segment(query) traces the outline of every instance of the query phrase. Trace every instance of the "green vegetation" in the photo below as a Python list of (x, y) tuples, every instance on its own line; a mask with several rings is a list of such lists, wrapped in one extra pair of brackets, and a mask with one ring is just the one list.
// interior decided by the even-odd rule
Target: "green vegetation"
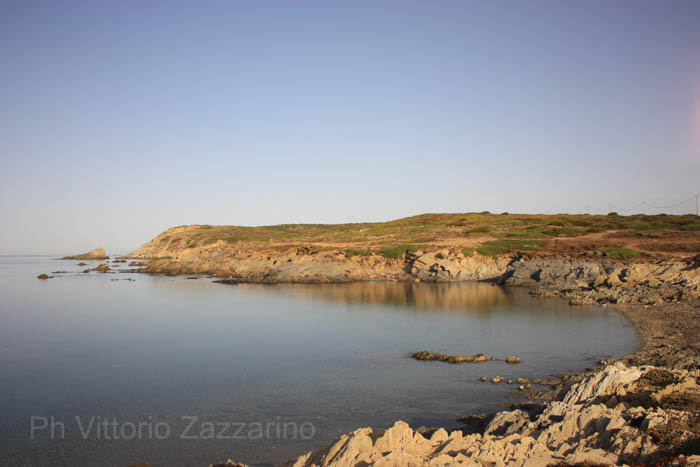
[(471, 234), (483, 233), (487, 233), (491, 231), (491, 227), (487, 225), (480, 225), (474, 227), (470, 229), (468, 233)]
[(470, 247), (463, 249), (462, 252), (465, 257), (472, 257), (474, 252), (476, 251), (476, 247)]
[(420, 247), (418, 245), (404, 244), (398, 244), (380, 249), (379, 252), (381, 255), (391, 259), (397, 259), (401, 258), (408, 252), (414, 251)]
[(488, 242), (477, 248), (476, 251), (480, 254), (491, 257), (495, 259), (500, 255), (510, 253), (516, 251), (535, 251), (544, 247), (547, 242), (542, 240), (527, 240), (501, 239)]
[(680, 229), (684, 231), (700, 231), (700, 220), (696, 220), (698, 221), (691, 222), (681, 226)]
[(637, 251), (629, 248), (615, 247), (601, 247), (597, 251), (608, 257), (612, 259), (628, 259), (637, 257), (641, 254)]
[(541, 238), (545, 235), (540, 229), (534, 230), (530, 229), (526, 229), (526, 230), (510, 232), (502, 232), (496, 233), (493, 235), (497, 237), (514, 238)]
[(597, 245), (588, 246), (588, 251), (605, 244), (604, 239), (609, 236), (617, 238), (685, 238), (697, 236), (700, 229), (700, 219), (693, 215), (643, 215), (621, 216), (617, 214), (599, 215), (578, 214), (534, 215), (502, 213), (473, 212), (449, 214), (440, 213), (420, 215), (378, 223), (324, 224), (287, 224), (255, 227), (199, 225), (168, 232), (155, 241), (174, 247), (208, 246), (221, 242), (246, 248), (259, 246), (302, 245), (331, 246), (349, 256), (365, 255), (372, 251), (397, 259), (421, 244), (430, 251), (441, 245), (449, 245), (451, 239), (475, 238), (487, 255), (496, 255), (511, 251), (532, 249), (534, 245), (544, 245), (547, 239), (580, 237), (595, 233), (600, 234), (593, 240)]
[(359, 256), (370, 256), (372, 253), (370, 249), (361, 249), (349, 248), (344, 250), (343, 249), (344, 254), (348, 257)]
[(544, 230), (543, 233), (545, 235), (555, 237), (571, 237), (583, 235), (587, 231), (583, 228), (579, 227), (570, 227), (567, 226), (563, 227), (556, 227)]

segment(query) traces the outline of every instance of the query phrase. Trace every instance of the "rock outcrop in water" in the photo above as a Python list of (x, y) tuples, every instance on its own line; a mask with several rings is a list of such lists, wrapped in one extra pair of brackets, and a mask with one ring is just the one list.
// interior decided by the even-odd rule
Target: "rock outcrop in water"
[(97, 248), (89, 252), (82, 254), (60, 258), (62, 260), (100, 260), (109, 259), (105, 252), (104, 248)]
[(435, 353), (424, 350), (415, 353), (411, 355), (413, 359), (424, 361), (440, 361), (454, 364), (461, 363), (481, 363), (494, 360), (498, 360), (496, 358), (482, 353), (471, 355), (450, 355), (439, 353)]

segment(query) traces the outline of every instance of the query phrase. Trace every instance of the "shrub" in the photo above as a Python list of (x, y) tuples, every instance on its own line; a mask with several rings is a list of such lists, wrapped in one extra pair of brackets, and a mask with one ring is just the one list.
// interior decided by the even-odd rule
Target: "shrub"
[(480, 225), (470, 229), (468, 233), (485, 233), (490, 232), (491, 228), (487, 225)]
[(528, 229), (520, 231), (499, 233), (495, 235), (499, 237), (514, 238), (540, 238), (543, 236), (543, 232), (541, 230), (528, 228)]
[(612, 259), (627, 259), (639, 256), (641, 254), (637, 251), (629, 248), (621, 247), (600, 247), (597, 251), (608, 257)]
[(585, 232), (582, 228), (570, 227), (556, 227), (552, 228), (542, 231), (546, 235), (556, 237), (562, 237), (577, 236), (581, 235)]
[(379, 252), (381, 255), (391, 259), (398, 259), (404, 257), (405, 253), (413, 251), (419, 247), (417, 245), (405, 244), (398, 244), (392, 246), (386, 247), (379, 250)]
[(224, 241), (230, 244), (236, 243), (236, 242), (245, 240), (247, 239), (245, 236), (241, 235), (234, 235), (223, 238)]
[(495, 259), (500, 255), (516, 251), (534, 251), (540, 249), (546, 245), (546, 241), (542, 240), (527, 240), (505, 239), (500, 239), (485, 243), (477, 248), (476, 251), (480, 254), (491, 257)]
[(570, 221), (571, 225), (581, 227), (592, 226), (593, 222), (593, 220), (589, 218), (571, 218)]
[(344, 253), (347, 257), (360, 256), (370, 256), (372, 253), (370, 249), (362, 249), (348, 248), (343, 251)]
[(696, 222), (689, 223), (681, 226), (680, 229), (684, 231), (699, 231), (700, 229), (700, 221), (694, 221)]

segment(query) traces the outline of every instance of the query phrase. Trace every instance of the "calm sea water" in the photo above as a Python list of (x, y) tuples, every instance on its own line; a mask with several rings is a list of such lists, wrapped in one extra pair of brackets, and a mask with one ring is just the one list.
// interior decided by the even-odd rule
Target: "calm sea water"
[[(228, 458), (247, 463), (277, 463), (329, 443), (341, 433), (363, 426), (386, 427), (401, 418), (415, 427), (426, 425), (458, 426), (457, 416), (496, 409), (516, 387), (477, 382), (480, 376), (543, 377), (555, 372), (580, 371), (604, 357), (619, 357), (636, 349), (641, 342), (628, 319), (602, 308), (569, 307), (561, 301), (532, 299), (523, 289), (508, 289), (482, 284), (364, 283), (337, 285), (221, 285), (203, 277), (197, 280), (123, 273), (85, 275), (75, 261), (54, 261), (45, 256), (0, 257), (0, 465), (121, 466), (144, 460), (155, 466), (202, 466)], [(525, 362), (511, 367), (503, 362), (455, 365), (412, 360), (407, 354), (423, 349), (454, 354), (486, 353), (501, 357), (519, 355)], [(65, 270), (48, 281), (36, 280), (37, 274)]]

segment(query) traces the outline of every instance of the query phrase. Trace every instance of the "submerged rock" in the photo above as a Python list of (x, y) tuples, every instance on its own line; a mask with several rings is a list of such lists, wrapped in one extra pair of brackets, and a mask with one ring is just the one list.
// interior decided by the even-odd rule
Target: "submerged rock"
[(41, 274), (37, 276), (38, 279), (45, 280), (52, 278), (54, 277), (46, 274)]
[(482, 353), (471, 355), (450, 355), (439, 353), (435, 353), (424, 350), (412, 354), (412, 358), (423, 361), (440, 361), (454, 364), (459, 363), (482, 363), (487, 361), (496, 360), (496, 358)]
[(85, 270), (82, 272), (87, 273), (93, 271), (97, 272), (104, 273), (108, 272), (110, 269), (109, 265), (105, 263), (103, 263), (94, 268)]

